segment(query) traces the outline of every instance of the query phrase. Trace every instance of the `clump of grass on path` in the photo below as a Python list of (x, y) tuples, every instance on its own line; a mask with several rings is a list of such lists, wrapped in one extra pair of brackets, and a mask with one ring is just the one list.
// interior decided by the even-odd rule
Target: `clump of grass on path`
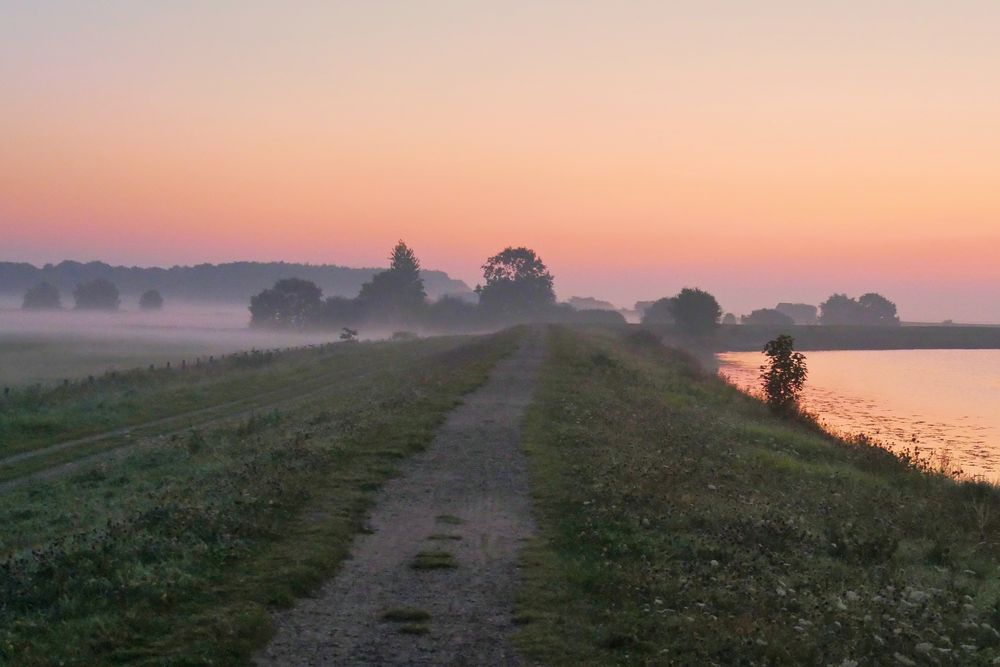
[(440, 551), (422, 551), (417, 554), (411, 563), (411, 568), (418, 570), (452, 569), (458, 567), (458, 563), (450, 552)]
[(422, 609), (410, 608), (399, 608), (389, 610), (383, 613), (381, 617), (383, 620), (391, 622), (421, 622), (429, 620), (431, 617), (430, 613)]

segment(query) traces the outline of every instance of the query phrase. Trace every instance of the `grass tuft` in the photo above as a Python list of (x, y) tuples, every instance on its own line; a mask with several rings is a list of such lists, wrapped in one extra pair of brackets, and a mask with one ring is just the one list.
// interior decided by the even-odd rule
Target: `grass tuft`
[(381, 616), (381, 620), (392, 622), (417, 622), (426, 621), (431, 618), (431, 614), (424, 610), (413, 608), (399, 608), (386, 611)]
[(410, 566), (412, 569), (421, 570), (451, 569), (459, 567), (454, 557), (451, 553), (444, 551), (422, 551), (416, 555)]
[(414, 635), (425, 635), (429, 634), (430, 630), (428, 626), (423, 624), (407, 624), (399, 626), (398, 630), (401, 634)]

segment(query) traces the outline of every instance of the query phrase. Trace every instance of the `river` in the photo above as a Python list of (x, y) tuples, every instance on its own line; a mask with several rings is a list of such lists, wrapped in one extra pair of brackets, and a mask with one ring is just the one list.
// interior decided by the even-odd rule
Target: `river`
[[(1000, 350), (895, 350), (891, 351), (826, 351), (805, 353), (809, 375), (802, 403), (834, 431), (848, 434), (865, 433), (896, 447), (919, 446), (922, 452), (946, 451), (965, 473), (996, 482), (1000, 479)], [(755, 352), (720, 353), (720, 372), (741, 387), (757, 387), (763, 355)]]

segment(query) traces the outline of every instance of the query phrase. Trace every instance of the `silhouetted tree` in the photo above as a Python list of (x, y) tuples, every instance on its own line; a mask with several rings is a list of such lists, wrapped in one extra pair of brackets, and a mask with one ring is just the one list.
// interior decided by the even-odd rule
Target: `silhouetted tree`
[(643, 324), (672, 324), (676, 322), (673, 313), (674, 298), (668, 297), (651, 302), (637, 302), (645, 304), (641, 312), (641, 320)]
[(61, 297), (59, 290), (49, 282), (40, 282), (26, 291), (23, 298), (22, 308), (29, 310), (45, 310), (58, 309), (62, 308)]
[(590, 297), (579, 297), (575, 296), (567, 299), (566, 303), (579, 311), (588, 310), (608, 310), (617, 311), (618, 309), (615, 305), (610, 302)]
[(640, 318), (645, 314), (649, 307), (651, 307), (654, 301), (636, 301), (633, 307), (633, 309), (639, 314)]
[(149, 289), (142, 294), (139, 300), (139, 305), (142, 310), (159, 310), (163, 308), (164, 299), (158, 290), (153, 289)]
[(775, 309), (769, 309), (765, 308), (752, 311), (749, 315), (741, 316), (742, 324), (753, 325), (786, 326), (790, 326), (794, 325), (794, 320), (789, 316)]
[(479, 311), (476, 305), (458, 297), (450, 296), (445, 296), (428, 305), (425, 315), (426, 324), (430, 327), (437, 330), (468, 330), (476, 328), (479, 324)]
[(516, 320), (542, 316), (556, 303), (552, 276), (543, 262), (533, 250), (523, 247), (514, 248), (510, 247), (489, 258), (483, 266), (485, 284), (475, 288), (480, 297), (480, 306), (493, 316)]
[(867, 293), (856, 299), (851, 298), (844, 294), (833, 294), (820, 307), (819, 323), (825, 325), (898, 326), (900, 322), (897, 313), (896, 305), (878, 293)]
[(372, 280), (363, 284), (358, 297), (359, 305), (366, 317), (378, 320), (396, 322), (409, 322), (414, 320), (426, 305), (426, 294), (420, 272), (420, 264), (413, 251), (403, 241), (399, 241), (390, 254), (390, 268), (373, 276)]
[(788, 335), (781, 335), (766, 344), (763, 351), (768, 358), (767, 364), (760, 366), (760, 377), (766, 400), (773, 408), (783, 411), (791, 410), (797, 403), (808, 374), (804, 355), (794, 351), (794, 339)]
[(303, 327), (313, 322), (321, 305), (322, 290), (310, 281), (294, 278), (278, 280), (273, 287), (265, 290), (252, 298), (249, 309), (251, 313), (251, 325), (256, 326)]
[(736, 325), (737, 321), (736, 316), (732, 313), (724, 313), (722, 320), (722, 324), (727, 325)]
[(338, 327), (355, 322), (359, 319), (359, 306), (357, 300), (339, 296), (327, 297), (316, 316), (317, 323), (328, 327)]
[(896, 326), (900, 325), (896, 304), (879, 294), (875, 293), (866, 293), (857, 299), (861, 309), (862, 324), (873, 326)]
[(707, 292), (696, 288), (683, 288), (679, 294), (672, 299), (671, 311), (678, 327), (691, 333), (700, 334), (707, 333), (717, 326), (722, 310), (714, 296)]
[(817, 322), (817, 307), (811, 304), (782, 302), (776, 305), (775, 310), (791, 317), (795, 324), (806, 325), (815, 325)]
[(857, 324), (860, 318), (860, 306), (857, 301), (844, 294), (835, 293), (819, 306), (820, 310), (819, 323), (825, 325), (842, 325)]
[(120, 305), (120, 295), (116, 286), (108, 280), (98, 279), (93, 281), (78, 284), (74, 292), (75, 308), (81, 310), (106, 310), (113, 311), (118, 309)]

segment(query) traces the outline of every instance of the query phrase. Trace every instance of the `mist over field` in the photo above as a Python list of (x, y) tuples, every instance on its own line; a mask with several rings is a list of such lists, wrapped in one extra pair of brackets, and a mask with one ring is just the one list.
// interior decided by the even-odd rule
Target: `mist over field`
[(337, 339), (334, 332), (261, 330), (248, 328), (249, 315), (245, 306), (172, 302), (161, 311), (122, 310), (111, 312), (78, 311), (71, 309), (52, 311), (33, 311), (20, 309), (20, 299), (0, 298), (0, 386), (59, 382), (65, 379), (76, 380), (88, 375), (149, 365), (178, 364), (185, 359), (252, 349), (280, 348), (318, 343)]

